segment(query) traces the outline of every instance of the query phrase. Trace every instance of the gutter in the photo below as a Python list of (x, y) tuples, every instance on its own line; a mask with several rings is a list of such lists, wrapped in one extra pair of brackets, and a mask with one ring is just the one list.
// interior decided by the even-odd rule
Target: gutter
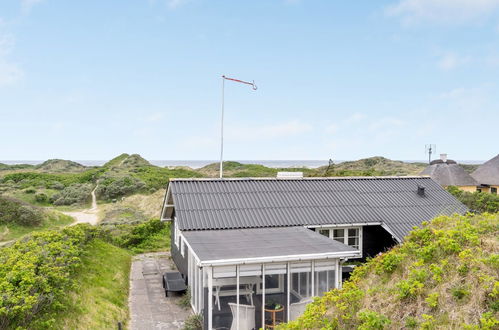
[(261, 257), (248, 258), (232, 259), (225, 259), (211, 260), (201, 261), (199, 265), (202, 266), (211, 266), (234, 265), (254, 264), (263, 263), (275, 263), (279, 262), (300, 261), (320, 260), (327, 259), (349, 258), (360, 257), (360, 251), (351, 251), (347, 252), (333, 252), (314, 254), (292, 255), (277, 257), (279, 256)]

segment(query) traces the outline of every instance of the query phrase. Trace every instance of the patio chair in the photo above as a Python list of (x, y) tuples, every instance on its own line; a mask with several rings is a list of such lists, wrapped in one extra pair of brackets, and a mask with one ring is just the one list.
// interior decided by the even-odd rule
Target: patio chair
[(229, 307), (230, 306), (233, 318), (232, 321), (231, 330), (251, 330), (255, 329), (255, 306), (247, 305), (243, 305), (239, 304), (239, 328), (237, 328), (237, 303), (228, 303)]
[(290, 304), (290, 321), (295, 320), (303, 314), (305, 310), (307, 305), (313, 301), (312, 299), (308, 298), (304, 298), (298, 302)]
[(166, 272), (163, 276), (163, 287), (165, 291), (165, 296), (168, 297), (168, 292), (185, 292), (187, 289), (187, 287), (180, 273), (181, 272)]

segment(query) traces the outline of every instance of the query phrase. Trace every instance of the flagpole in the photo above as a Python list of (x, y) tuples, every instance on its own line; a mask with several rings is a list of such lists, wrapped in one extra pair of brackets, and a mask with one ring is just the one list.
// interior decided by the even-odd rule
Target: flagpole
[(250, 82), (240, 80), (232, 78), (227, 77), (224, 75), (222, 75), (222, 96), (221, 117), (221, 139), (220, 160), (220, 166), (219, 170), (220, 174), (220, 179), (224, 178), (223, 177), (223, 149), (224, 145), (223, 141), (224, 133), (224, 96), (225, 80), (228, 80), (252, 86), (252, 90), (257, 90), (257, 87), (254, 81)]
[(223, 145), (224, 125), (224, 90), (225, 80), (225, 76), (222, 76), (222, 98), (221, 117), (221, 141), (220, 160), (220, 171), (219, 169), (220, 175), (220, 180), (223, 176)]

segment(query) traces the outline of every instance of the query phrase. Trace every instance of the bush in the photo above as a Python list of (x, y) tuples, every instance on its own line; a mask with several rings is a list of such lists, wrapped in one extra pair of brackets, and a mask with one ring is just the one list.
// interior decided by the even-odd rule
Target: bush
[(17, 199), (9, 197), (4, 196), (0, 196), (0, 224), (16, 224), (24, 226), (35, 226), (40, 225), (44, 218), (44, 214), (42, 210), (29, 204)]
[(3, 248), (0, 257), (0, 291), (2, 295), (0, 302), (0, 329), (31, 328), (44, 328), (50, 326), (50, 322), (42, 324), (37, 324), (40, 315), (52, 312), (62, 307), (61, 301), (68, 291), (74, 284), (72, 276), (81, 262), (80, 257), (84, 250), (85, 246), (96, 234), (96, 229), (88, 225), (79, 225), (66, 228), (60, 231), (48, 231), (35, 233), (7, 248)]
[(51, 201), (54, 205), (65, 205), (82, 204), (91, 201), (91, 194), (93, 187), (91, 184), (72, 184), (61, 191), (57, 193), (52, 196)]
[(499, 212), (499, 195), (492, 194), (483, 192), (474, 192), (472, 193), (460, 190), (460, 189), (454, 186), (448, 186), (447, 191), (453, 195), (470, 209), (481, 213), (484, 212), (494, 213)]
[(35, 201), (39, 202), (40, 203), (44, 203), (48, 201), (48, 196), (44, 193), (36, 193), (35, 196)]
[(135, 253), (151, 251), (165, 250), (169, 249), (170, 231), (170, 223), (161, 222), (159, 219), (152, 219), (139, 225), (130, 225), (130, 224), (111, 226), (104, 226), (106, 229), (112, 243), (116, 245), (130, 250)]
[(425, 300), (428, 305), (431, 309), (434, 309), (438, 307), (438, 305), (439, 293), (435, 292), (428, 295), (428, 296)]
[(361, 323), (358, 328), (360, 330), (383, 329), (389, 325), (390, 325), (391, 321), (385, 316), (376, 312), (368, 310), (365, 310), (358, 313), (358, 316)]
[(108, 178), (99, 183), (96, 192), (97, 196), (101, 199), (109, 200), (128, 195), (133, 193), (138, 192), (145, 187), (145, 183), (140, 180), (131, 176), (123, 176), (116, 178)]

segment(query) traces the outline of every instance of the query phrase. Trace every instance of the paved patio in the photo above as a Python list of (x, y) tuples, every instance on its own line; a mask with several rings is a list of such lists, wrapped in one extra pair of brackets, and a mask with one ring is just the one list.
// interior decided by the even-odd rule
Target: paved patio
[(166, 297), (162, 285), (162, 273), (175, 269), (173, 262), (169, 257), (169, 253), (163, 252), (159, 253), (148, 253), (135, 256), (132, 262), (130, 279), (131, 283), (129, 300), (131, 320), (130, 329), (134, 330), (163, 329), (182, 329), (184, 320), (191, 314), (191, 310), (180, 307), (178, 303), (180, 295)]

